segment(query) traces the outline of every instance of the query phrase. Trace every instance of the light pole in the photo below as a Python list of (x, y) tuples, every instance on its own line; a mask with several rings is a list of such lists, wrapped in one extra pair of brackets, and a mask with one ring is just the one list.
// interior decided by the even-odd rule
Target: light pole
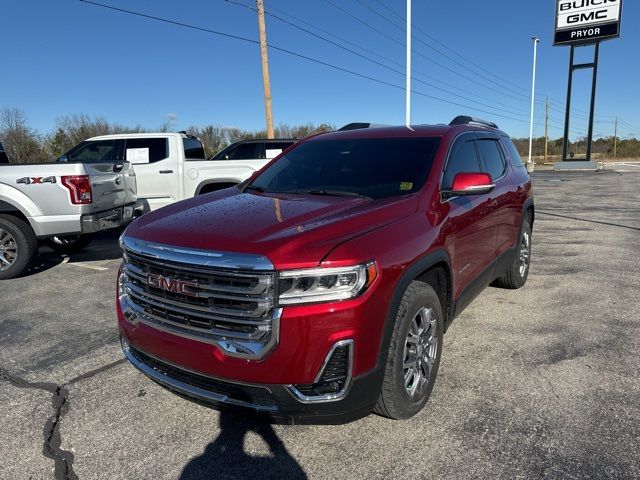
[(412, 3), (411, 0), (407, 0), (406, 10), (406, 101), (405, 108), (406, 112), (405, 123), (407, 128), (411, 129), (411, 55), (411, 43), (412, 39), (411, 18)]
[(534, 50), (533, 53), (533, 75), (532, 79), (531, 100), (530, 134), (529, 139), (529, 152), (527, 165), (527, 169), (530, 173), (534, 171), (535, 165), (532, 160), (533, 129), (534, 116), (535, 96), (536, 71), (537, 59), (537, 46), (540, 40), (537, 36), (532, 37)]

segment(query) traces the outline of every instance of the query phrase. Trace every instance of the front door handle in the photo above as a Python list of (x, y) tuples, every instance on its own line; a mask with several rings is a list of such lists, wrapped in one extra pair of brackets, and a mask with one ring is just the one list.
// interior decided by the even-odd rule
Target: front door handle
[(171, 174), (175, 172), (172, 170), (162, 170), (158, 172), (161, 174)]

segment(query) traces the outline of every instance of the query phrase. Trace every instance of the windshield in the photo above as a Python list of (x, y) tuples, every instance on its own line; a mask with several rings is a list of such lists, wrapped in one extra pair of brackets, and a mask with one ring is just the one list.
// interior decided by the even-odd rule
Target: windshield
[(316, 140), (303, 143), (270, 165), (248, 188), (266, 192), (291, 193), (307, 193), (333, 195), (359, 195), (376, 199), (408, 194), (418, 191), (424, 184), (430, 171), (435, 154), (440, 143), (440, 137), (420, 138), (366, 139), (334, 140)]

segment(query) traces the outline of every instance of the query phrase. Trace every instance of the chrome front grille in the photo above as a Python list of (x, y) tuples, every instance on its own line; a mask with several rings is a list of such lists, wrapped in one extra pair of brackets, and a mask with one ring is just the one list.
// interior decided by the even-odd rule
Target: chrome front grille
[(279, 311), (275, 306), (276, 273), (265, 258), (261, 257), (176, 248), (123, 237), (124, 267), (120, 280), (121, 302), (126, 307), (125, 316), (132, 322), (141, 322), (165, 331), (186, 337), (218, 345), (227, 353), (241, 357), (260, 358), (277, 342)]

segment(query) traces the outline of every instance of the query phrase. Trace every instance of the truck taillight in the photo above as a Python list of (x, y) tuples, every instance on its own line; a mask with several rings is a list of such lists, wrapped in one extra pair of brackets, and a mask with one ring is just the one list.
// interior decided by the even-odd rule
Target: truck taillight
[(79, 176), (62, 176), (61, 183), (69, 190), (71, 202), (75, 205), (90, 204), (92, 203), (92, 191), (89, 176), (85, 175)]

